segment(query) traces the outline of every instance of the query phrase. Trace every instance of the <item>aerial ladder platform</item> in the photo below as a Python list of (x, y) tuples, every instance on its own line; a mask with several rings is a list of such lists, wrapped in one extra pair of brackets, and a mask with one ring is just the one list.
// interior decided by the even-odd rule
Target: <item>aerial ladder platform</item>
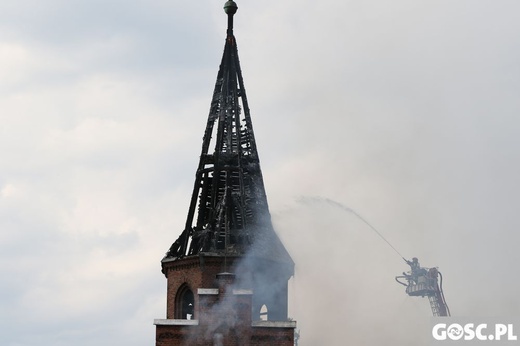
[(400, 284), (406, 287), (406, 292), (409, 296), (416, 297), (428, 297), (429, 302), (432, 310), (433, 316), (450, 316), (450, 311), (446, 303), (442, 286), (443, 277), (437, 268), (429, 268), (421, 267), (417, 258), (414, 257), (411, 261), (405, 259), (406, 263), (412, 268), (409, 272), (403, 272), (403, 275), (395, 277), (395, 280)]

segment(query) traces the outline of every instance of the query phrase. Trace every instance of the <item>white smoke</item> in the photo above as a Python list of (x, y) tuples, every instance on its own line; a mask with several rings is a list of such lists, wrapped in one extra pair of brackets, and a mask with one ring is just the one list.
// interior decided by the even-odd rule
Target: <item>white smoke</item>
[(324, 198), (308, 197), (299, 200), (296, 204), (274, 215), (273, 220), (282, 240), (296, 263), (296, 270), (290, 293), (290, 314), (296, 320), (301, 334), (299, 346), (326, 345), (377, 345), (414, 346), (426, 344), (430, 341), (428, 329), (431, 313), (427, 299), (406, 297), (403, 287), (394, 281), (394, 277), (407, 269), (406, 264), (354, 211), (333, 200)]

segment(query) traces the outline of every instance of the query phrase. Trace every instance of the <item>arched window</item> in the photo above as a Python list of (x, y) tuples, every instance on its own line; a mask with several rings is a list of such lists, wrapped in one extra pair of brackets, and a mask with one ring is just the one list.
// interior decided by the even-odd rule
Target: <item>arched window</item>
[(267, 321), (268, 319), (268, 309), (266, 305), (265, 304), (261, 307), (260, 312), (260, 320)]
[(193, 293), (187, 284), (183, 284), (177, 292), (175, 300), (175, 319), (186, 319), (191, 320), (194, 316), (194, 295)]

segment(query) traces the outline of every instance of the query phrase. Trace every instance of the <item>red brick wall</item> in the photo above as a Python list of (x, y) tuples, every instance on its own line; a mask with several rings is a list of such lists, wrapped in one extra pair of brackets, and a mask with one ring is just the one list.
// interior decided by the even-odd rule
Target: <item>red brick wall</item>
[(186, 283), (193, 292), (195, 299), (195, 314), (194, 318), (197, 320), (198, 302), (197, 288), (217, 288), (216, 275), (226, 270), (226, 264), (228, 267), (227, 271), (233, 265), (234, 259), (228, 257), (225, 265), (223, 257), (204, 257), (194, 256), (170, 262), (163, 263), (163, 269), (167, 277), (167, 318), (173, 319), (175, 310), (175, 297), (182, 284)]
[[(247, 331), (240, 328), (235, 330), (233, 334), (224, 338), (223, 343), (224, 346), (294, 346), (294, 328), (279, 328), (251, 327), (250, 324)], [(205, 338), (206, 334), (201, 330), (200, 326), (169, 326), (157, 326), (156, 333), (156, 346), (194, 346), (198, 345), (209, 346), (213, 345), (212, 338), (214, 334), (207, 334), (209, 339)]]
[(156, 346), (187, 346), (187, 340), (189, 340), (189, 336), (196, 333), (196, 326), (162, 326), (158, 325), (156, 328)]
[(253, 327), (250, 346), (258, 346), (262, 345), (277, 346), (294, 346), (294, 328), (273, 328), (257, 327)]
[(195, 302), (193, 319), (197, 319), (200, 324), (191, 326), (181, 325), (157, 325), (156, 334), (156, 346), (178, 346), (213, 345), (213, 338), (216, 332), (223, 334), (223, 346), (255, 346), (259, 345), (280, 346), (294, 346), (294, 329), (289, 327), (285, 328), (252, 327), (252, 296), (248, 294), (233, 295), (231, 291), (223, 290), (217, 295), (197, 295), (197, 288), (219, 288), (216, 275), (227, 270), (233, 273), (233, 265), (238, 259), (227, 257), (225, 264), (223, 257), (204, 257), (194, 256), (178, 260), (163, 263), (163, 270), (167, 278), (167, 319), (174, 319), (175, 307), (175, 297), (180, 287), (186, 283), (193, 292)]

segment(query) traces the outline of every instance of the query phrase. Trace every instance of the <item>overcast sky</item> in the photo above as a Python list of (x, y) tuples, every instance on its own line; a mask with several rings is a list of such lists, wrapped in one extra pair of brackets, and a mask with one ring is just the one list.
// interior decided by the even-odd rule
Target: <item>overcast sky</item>
[[(301, 330), (301, 346), (344, 345), (350, 339), (357, 345), (418, 345), (428, 343), (429, 305), (426, 299), (407, 297), (393, 277), (408, 269), (399, 256), (357, 217), (326, 198), (355, 210), (373, 225), (407, 258), (417, 256), (425, 267), (438, 266), (445, 279), (444, 288), (453, 316), (519, 316), (520, 206), (520, 100), (520, 3), (516, 0), (475, 0), (255, 1), (241, 0), (235, 20), (235, 31), (271, 212), (277, 230), (296, 263), (296, 274), (290, 289), (290, 313)], [(224, 44), (226, 20), (221, 1), (155, 1), (4, 0), (0, 2), (0, 325), (0, 344), (10, 346), (152, 345), (156, 334), (152, 319), (166, 317), (166, 281), (160, 270), (160, 260), (183, 229), (213, 88)]]

